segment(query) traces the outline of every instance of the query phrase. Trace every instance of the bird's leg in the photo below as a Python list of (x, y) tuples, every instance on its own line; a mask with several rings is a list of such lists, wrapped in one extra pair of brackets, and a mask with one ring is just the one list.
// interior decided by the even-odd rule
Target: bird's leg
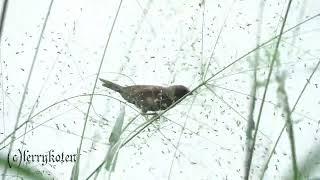
[[(152, 121), (158, 120), (156, 119), (160, 119), (160, 115), (159, 117), (158, 113), (154, 112), (152, 113), (146, 113), (142, 114), (146, 119), (148, 121), (152, 119), (154, 120)], [(153, 116), (150, 118), (146, 116), (151, 115)]]
[(154, 113), (141, 112), (141, 115), (157, 115), (157, 113), (153, 112)]
[(147, 109), (146, 111), (143, 107), (141, 110), (141, 114), (143, 117), (144, 115), (147, 120), (149, 119), (149, 118), (145, 116), (151, 115), (155, 116), (159, 115), (155, 112), (153, 112), (147, 113)]
[(140, 114), (144, 116), (147, 115), (156, 115), (158, 114), (154, 112), (152, 113), (147, 113), (148, 109), (147, 111), (146, 108), (145, 109), (142, 105), (140, 108), (141, 108), (141, 113)]
[(159, 115), (156, 113), (141, 113), (141, 115), (147, 115), (145, 116), (150, 115)]

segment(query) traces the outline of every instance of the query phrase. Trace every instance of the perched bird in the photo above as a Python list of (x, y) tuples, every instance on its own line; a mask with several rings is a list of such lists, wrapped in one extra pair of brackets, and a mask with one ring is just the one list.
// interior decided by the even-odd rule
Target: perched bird
[(148, 111), (156, 111), (163, 110), (167, 108), (176, 101), (191, 91), (187, 87), (180, 85), (175, 85), (167, 87), (158, 86), (152, 85), (141, 85), (125, 86), (121, 86), (115, 83), (99, 78), (103, 83), (102, 85), (117, 92), (128, 102), (133, 104), (137, 107), (141, 109), (144, 114)]

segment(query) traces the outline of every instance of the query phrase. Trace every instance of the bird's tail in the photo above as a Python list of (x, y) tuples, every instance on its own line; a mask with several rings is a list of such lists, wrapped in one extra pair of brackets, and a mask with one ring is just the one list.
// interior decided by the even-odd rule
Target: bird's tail
[(107, 80), (100, 78), (98, 79), (101, 79), (99, 80), (103, 82), (102, 86), (106, 87), (120, 93), (122, 92), (123, 87), (117, 84)]

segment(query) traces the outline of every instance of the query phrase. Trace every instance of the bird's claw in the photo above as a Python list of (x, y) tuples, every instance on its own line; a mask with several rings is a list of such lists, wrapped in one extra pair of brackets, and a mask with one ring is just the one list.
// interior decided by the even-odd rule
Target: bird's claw
[(142, 112), (141, 115), (157, 115), (157, 113), (153, 112), (154, 113), (150, 113)]

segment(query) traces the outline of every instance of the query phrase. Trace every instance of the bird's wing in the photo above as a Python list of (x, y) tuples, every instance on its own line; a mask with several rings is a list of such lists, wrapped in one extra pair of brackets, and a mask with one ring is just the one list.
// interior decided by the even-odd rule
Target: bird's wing
[(124, 93), (121, 94), (123, 98), (127, 100), (129, 102), (135, 104), (135, 105), (143, 110), (148, 111), (148, 110), (152, 111), (156, 111), (161, 109), (165, 109), (172, 104), (173, 100), (167, 94), (165, 90), (166, 89), (165, 87), (149, 85), (136, 85), (134, 86), (128, 86), (123, 88), (125, 88)]
[(130, 96), (134, 96), (134, 97), (138, 96), (155, 97), (156, 99), (157, 94), (159, 94), (163, 88), (164, 87), (158, 86), (140, 85), (137, 85), (133, 86), (127, 86), (126, 88), (127, 90), (125, 91), (129, 92)]

